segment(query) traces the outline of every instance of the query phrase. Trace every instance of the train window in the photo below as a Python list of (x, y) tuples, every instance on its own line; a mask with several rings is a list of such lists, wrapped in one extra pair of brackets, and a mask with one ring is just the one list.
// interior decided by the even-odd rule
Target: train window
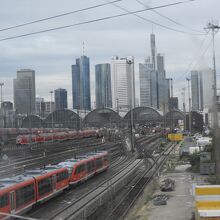
[(18, 207), (23, 205), (29, 202), (34, 199), (35, 195), (34, 186), (34, 184), (30, 184), (30, 185), (25, 186), (16, 190), (16, 206)]
[(9, 201), (9, 197), (8, 199), (9, 195), (7, 194), (3, 194), (5, 195), (0, 196), (0, 208), (2, 208), (8, 205)]
[(50, 177), (45, 179), (44, 179), (38, 182), (38, 192), (39, 196), (41, 196), (47, 193), (52, 191), (53, 189), (52, 181), (52, 177)]
[(84, 172), (85, 170), (85, 164), (82, 164), (81, 167), (81, 172)]
[(92, 160), (92, 168), (95, 169), (95, 162), (96, 161)]
[(75, 174), (78, 174), (84, 171), (85, 171), (85, 164), (83, 164), (79, 165), (76, 169)]
[(103, 162), (102, 158), (98, 158), (97, 160), (96, 158), (96, 168), (98, 168), (102, 167), (103, 163)]
[(57, 180), (57, 182), (64, 181), (62, 180), (68, 179), (68, 172), (67, 171), (63, 171), (63, 172), (56, 174)]
[(80, 165), (76, 167), (75, 174), (81, 173), (80, 172)]
[(87, 161), (87, 168), (88, 172), (90, 172), (94, 170), (94, 162), (93, 161), (89, 161), (88, 163)]

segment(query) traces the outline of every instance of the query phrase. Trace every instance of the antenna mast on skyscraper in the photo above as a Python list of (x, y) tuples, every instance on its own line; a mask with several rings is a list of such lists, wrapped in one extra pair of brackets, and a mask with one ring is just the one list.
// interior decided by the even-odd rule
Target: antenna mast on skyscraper
[(85, 44), (83, 40), (83, 57), (85, 54)]

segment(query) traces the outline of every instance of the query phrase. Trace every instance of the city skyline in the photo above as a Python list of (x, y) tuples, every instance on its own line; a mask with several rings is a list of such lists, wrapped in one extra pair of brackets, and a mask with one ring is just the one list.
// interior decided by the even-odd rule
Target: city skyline
[[(1, 42), (0, 47), (2, 53), (0, 54), (1, 66), (0, 79), (6, 84), (3, 88), (4, 96), (5, 100), (13, 100), (12, 89), (13, 85), (11, 81), (17, 69), (27, 67), (35, 70), (37, 74), (36, 79), (36, 88), (38, 96), (50, 99), (49, 91), (58, 87), (60, 82), (69, 91), (68, 101), (71, 101), (71, 87), (69, 76), (70, 66), (74, 58), (82, 54), (82, 42), (85, 41), (85, 54), (91, 58), (91, 75), (92, 87), (95, 83), (95, 75), (94, 64), (108, 62), (112, 55), (117, 54), (121, 57), (131, 55), (135, 56), (135, 78), (138, 79), (138, 68), (137, 64), (143, 61), (147, 54), (150, 54), (150, 49), (146, 38), (152, 31), (152, 25), (131, 15), (126, 17), (117, 19), (83, 26), (79, 28), (75, 28), (52, 32), (9, 41), (5, 41)], [(186, 70), (193, 59), (200, 57), (209, 44), (210, 37), (207, 37), (201, 51), (199, 49), (204, 37), (203, 35), (189, 35), (175, 32), (170, 30), (166, 30), (154, 25), (154, 33), (158, 36), (157, 41), (158, 46), (166, 57), (166, 63), (167, 77), (174, 79), (174, 94), (181, 98), (181, 92), (179, 88), (186, 87), (186, 78), (189, 73), (185, 74)], [(178, 15), (183, 15), (178, 17), (177, 21), (184, 24), (188, 29), (179, 26), (172, 23), (151, 13), (143, 13), (143, 16), (157, 22), (192, 33), (189, 29), (196, 29), (202, 31), (209, 19), (218, 17), (218, 11), (219, 1), (213, 0), (210, 1), (202, 1), (202, 4), (196, 1), (179, 6), (166, 8), (159, 10), (164, 14), (174, 18)], [(46, 11), (42, 10), (43, 4), (30, 5), (21, 3), (18, 7), (10, 7), (15, 3), (11, 2), (4, 2), (1, 8), (2, 27), (6, 27), (34, 19), (48, 16)], [(113, 5), (109, 5), (91, 12), (83, 14), (85, 20), (95, 17), (100, 12), (100, 17), (107, 13), (112, 14), (120, 13), (122, 12)], [(52, 25), (49, 23), (41, 23), (34, 26), (2, 32), (4, 37), (10, 36), (36, 29), (46, 28)], [(208, 49), (203, 58), (199, 60), (198, 65), (193, 69), (206, 69), (213, 66), (210, 57), (210, 50)], [(68, 11), (73, 2), (67, 0), (65, 5), (55, 0), (53, 3), (54, 6), (60, 5), (51, 11), (51, 15), (64, 11)], [(126, 6), (123, 1), (117, 4), (130, 10), (144, 8), (140, 5), (131, 1), (127, 1)], [(61, 20), (57, 20), (58, 24), (67, 24), (74, 19), (78, 20), (78, 15), (75, 15), (70, 18), (66, 17)], [(216, 61), (218, 71), (220, 66), (218, 61), (220, 57), (218, 39), (217, 37), (216, 42)], [(93, 5), (94, 2), (82, 1), (77, 4), (76, 8), (82, 8), (89, 5)], [(143, 0), (143, 3), (153, 6), (161, 3), (147, 2)], [(42, 84), (47, 81), (48, 89)], [(5, 19), (3, 15), (7, 15), (11, 19)], [(94, 94), (92, 94), (92, 103), (94, 100)], [(136, 89), (140, 85), (136, 82)], [(201, 12), (195, 15), (195, 11)], [(138, 88), (135, 93), (139, 93)]]

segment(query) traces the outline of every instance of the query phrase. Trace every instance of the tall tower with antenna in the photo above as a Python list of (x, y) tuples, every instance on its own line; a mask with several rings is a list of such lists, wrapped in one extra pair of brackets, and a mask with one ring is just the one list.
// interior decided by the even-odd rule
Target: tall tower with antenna
[(156, 45), (155, 34), (152, 32), (150, 36), (150, 40), (151, 50), (151, 54), (153, 66), (153, 69), (156, 70)]

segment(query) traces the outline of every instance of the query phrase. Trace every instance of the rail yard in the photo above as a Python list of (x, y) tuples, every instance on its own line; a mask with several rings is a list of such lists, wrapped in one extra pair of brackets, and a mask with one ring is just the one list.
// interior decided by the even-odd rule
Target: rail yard
[[(98, 135), (89, 135), (83, 137), (65, 140), (57, 140), (28, 144), (7, 144), (2, 150), (2, 155), (8, 155), (5, 159), (0, 161), (0, 181), (3, 188), (4, 184), (12, 183), (27, 177), (31, 174), (39, 172), (49, 172), (49, 170), (54, 170), (65, 169), (66, 164), (75, 164), (75, 161), (88, 161), (89, 158), (93, 158), (103, 152), (108, 152), (109, 164), (98, 172), (94, 171), (87, 177), (82, 178), (73, 185), (68, 185), (56, 190), (53, 196), (48, 197), (48, 199), (39, 201), (33, 197), (33, 202), (29, 204), (27, 209), (23, 206), (22, 211), (16, 208), (16, 204), (11, 204), (11, 197), (7, 200), (9, 205), (14, 207), (13, 211), (8, 211), (8, 215), (21, 215), (23, 219), (86, 219), (96, 219), (97, 214), (100, 219), (118, 219), (124, 217), (129, 209), (138, 197), (144, 187), (151, 179), (166, 159), (174, 145), (169, 143), (161, 154), (154, 159), (146, 157), (145, 152), (151, 155), (158, 147), (160, 143), (160, 134), (152, 134), (144, 135), (135, 138), (134, 143), (137, 149), (133, 152), (130, 151), (131, 141), (125, 131), (125, 135)], [(108, 212), (103, 212), (103, 208), (109, 205), (110, 200), (112, 204)], [(0, 219), (8, 218), (3, 213), (5, 209), (1, 209)], [(18, 195), (14, 194), (15, 199), (18, 203)], [(104, 165), (104, 156), (102, 164)], [(16, 189), (13, 193), (17, 193)], [(93, 163), (98, 165), (98, 162)], [(0, 195), (2, 194), (0, 189)]]

